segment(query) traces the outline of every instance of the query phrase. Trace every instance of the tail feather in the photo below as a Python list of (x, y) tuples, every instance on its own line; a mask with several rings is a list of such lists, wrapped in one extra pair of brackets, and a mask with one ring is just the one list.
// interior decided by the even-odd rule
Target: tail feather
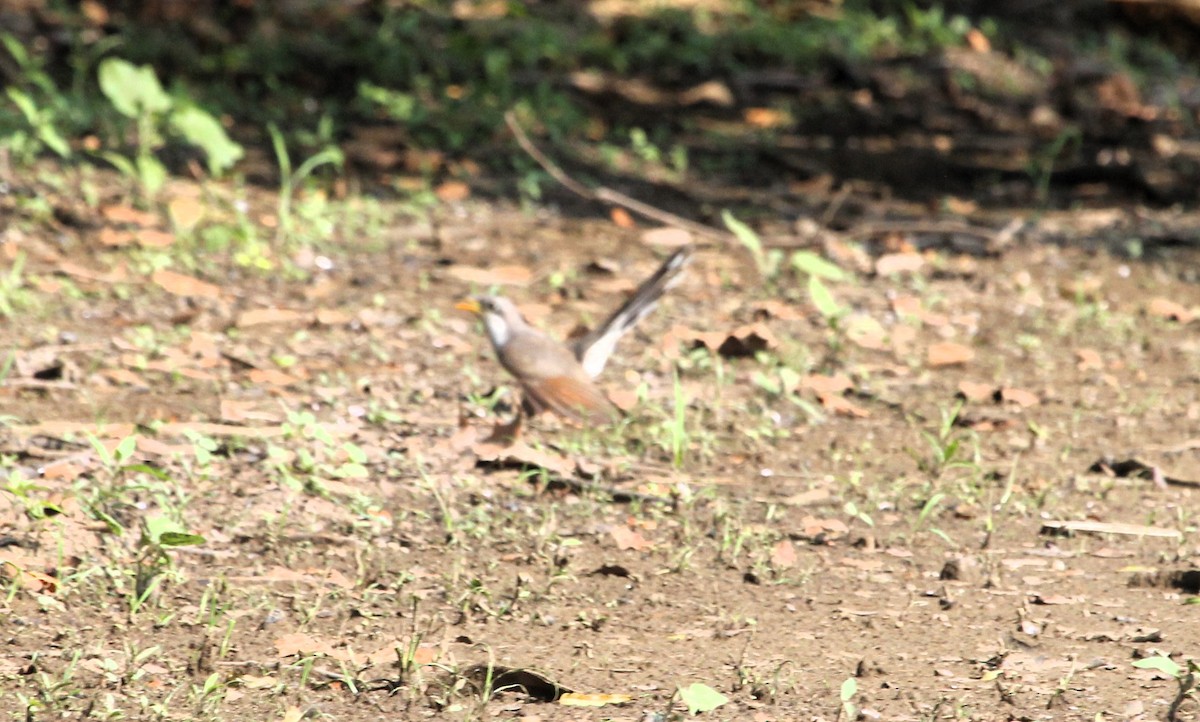
[(664, 261), (656, 272), (640, 285), (621, 307), (616, 310), (605, 322), (586, 335), (576, 340), (573, 351), (588, 375), (594, 378), (603, 371), (620, 338), (630, 330), (655, 308), (661, 296), (681, 279), (683, 271), (691, 258), (691, 246), (685, 246), (676, 251)]

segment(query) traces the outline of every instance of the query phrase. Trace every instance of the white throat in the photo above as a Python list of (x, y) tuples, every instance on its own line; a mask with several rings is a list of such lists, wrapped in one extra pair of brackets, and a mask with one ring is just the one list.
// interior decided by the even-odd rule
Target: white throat
[(499, 314), (495, 313), (486, 313), (483, 318), (487, 334), (495, 349), (499, 349), (505, 346), (512, 336), (512, 328), (505, 318)]

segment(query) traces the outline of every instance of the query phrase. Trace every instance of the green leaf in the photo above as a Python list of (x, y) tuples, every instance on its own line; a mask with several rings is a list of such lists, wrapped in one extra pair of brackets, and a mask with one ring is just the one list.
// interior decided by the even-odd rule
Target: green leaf
[(832, 281), (842, 281), (847, 279), (848, 275), (843, 269), (824, 258), (813, 252), (801, 250), (793, 254), (791, 261), (795, 269), (811, 276), (817, 276)]
[(173, 531), (165, 531), (159, 535), (157, 542), (161, 545), (165, 547), (194, 546), (206, 543), (205, 538), (199, 535), (190, 533)]
[(849, 701), (857, 692), (857, 683), (855, 677), (850, 677), (843, 682), (840, 689), (840, 699), (843, 703)]
[(54, 127), (43, 122), (37, 129), (37, 136), (44, 144), (62, 158), (68, 158), (71, 154), (71, 150), (69, 144), (58, 132)]
[(118, 463), (122, 463), (131, 457), (136, 447), (137, 437), (132, 435), (126, 437), (119, 442), (113, 453), (113, 457)]
[(369, 477), (369, 470), (364, 465), (351, 462), (341, 464), (338, 468), (334, 470), (334, 474), (337, 478), (352, 479), (364, 479)]
[(104, 151), (97, 154), (112, 165), (124, 176), (132, 180), (137, 178), (137, 172), (132, 161), (128, 158), (117, 153), (109, 151)]
[(8, 96), (17, 106), (26, 120), (32, 127), (38, 125), (39, 115), (36, 105), (32, 98), (25, 92), (17, 88), (9, 86), (5, 91)]
[(214, 116), (200, 108), (193, 106), (188, 106), (179, 109), (170, 116), (170, 124), (188, 142), (202, 149), (205, 154), (209, 171), (214, 175), (219, 175), (230, 168), (245, 155), (243, 148), (229, 137), (220, 123)]
[(29, 56), (22, 42), (12, 35), (7, 32), (0, 36), (0, 40), (13, 58), (23, 70), (29, 65)]
[(151, 155), (142, 155), (137, 158), (136, 163), (138, 180), (147, 194), (153, 196), (162, 188), (166, 181), (167, 173), (165, 166), (156, 158)]
[(1162, 655), (1134, 661), (1133, 664), (1134, 668), (1155, 670), (1176, 678), (1180, 676), (1185, 669), (1173, 660)]
[(328, 147), (308, 158), (297, 169), (293, 181), (297, 185), (318, 168), (327, 164), (340, 168), (344, 165), (344, 155), (340, 149), (335, 147)]
[(810, 298), (820, 314), (827, 319), (836, 318), (842, 314), (842, 310), (834, 297), (817, 275), (809, 275), (808, 290)]
[(365, 464), (369, 458), (365, 450), (352, 443), (348, 442), (342, 445), (344, 450), (351, 461), (358, 464)]
[(679, 688), (679, 694), (681, 699), (687, 706), (691, 714), (695, 714), (712, 711), (729, 702), (727, 697), (709, 686), (699, 683), (694, 683), (685, 688)]
[(723, 210), (721, 217), (724, 224), (754, 256), (756, 261), (761, 258), (763, 251), (761, 240), (755, 231), (735, 217), (727, 210)]
[(98, 77), (101, 89), (117, 111), (129, 118), (137, 118), (145, 114), (166, 112), (171, 106), (171, 99), (164, 91), (152, 68), (148, 65), (136, 66), (121, 58), (107, 58), (99, 64)]

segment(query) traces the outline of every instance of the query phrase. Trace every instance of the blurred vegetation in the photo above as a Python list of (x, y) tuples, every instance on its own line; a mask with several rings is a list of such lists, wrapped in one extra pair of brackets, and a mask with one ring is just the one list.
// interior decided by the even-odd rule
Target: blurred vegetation
[[(1128, 129), (1128, 119), (1080, 109), (1071, 89), (1081, 75), (1126, 78), (1134, 93), (1177, 110), (1169, 120), (1175, 134), (1192, 130), (1200, 101), (1186, 93), (1196, 68), (1169, 44), (1135, 35), (1096, 2), (1058, 2), (1049, 17), (1021, 15), (1026, 5), (1014, 3), (944, 5), (883, 0), (678, 3), (490, 1), (359, 2), (324, 0), (296, 3), (45, 2), (28, 13), (3, 12), (5, 101), (0, 104), (0, 142), (18, 163), (49, 153), (109, 162), (145, 187), (155, 185), (155, 157), (177, 172), (199, 150), (211, 173), (238, 172), (279, 183), (278, 170), (235, 165), (240, 153), (219, 130), (243, 145), (278, 150), (267, 129), (279, 127), (296, 153), (306, 156), (342, 145), (351, 169), (386, 186), (394, 172), (435, 177), (517, 173), (522, 193), (538, 194), (533, 162), (519, 153), (504, 128), (503, 112), (516, 107), (524, 123), (596, 173), (620, 172), (679, 184), (686, 169), (727, 175), (730, 183), (811, 176), (816, 172), (803, 160), (763, 158), (787, 139), (814, 133), (837, 137), (876, 132), (1016, 132), (1041, 138), (1046, 147), (1088, 152), (1091, 138)], [(132, 116), (97, 79), (104, 59), (118, 58), (160, 80), (165, 101)], [(1046, 159), (1032, 151), (1019, 172), (1045, 180)], [(975, 94), (1012, 116), (1001, 121), (961, 98)], [(992, 60), (960, 63), (946, 52), (965, 48)], [(948, 99), (953, 122), (935, 117), (930, 102)], [(187, 132), (177, 121), (184, 109), (199, 110)], [(1032, 109), (1045, 107), (1049, 123), (1029, 122)]]

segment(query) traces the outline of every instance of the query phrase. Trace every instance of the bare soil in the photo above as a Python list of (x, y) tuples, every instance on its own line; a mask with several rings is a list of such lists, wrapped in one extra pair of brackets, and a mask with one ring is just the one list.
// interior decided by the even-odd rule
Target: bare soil
[[(893, 248), (917, 270), (879, 275), (888, 248), (825, 235), (816, 246), (856, 278), (828, 286), (847, 313), (830, 325), (791, 269), (764, 281), (742, 248), (704, 247), (685, 281), (622, 347), (603, 384), (643, 395), (617, 430), (579, 430), (542, 417), (523, 441), (564, 468), (488, 462), (479, 441), (511, 410), (512, 392), (490, 409), (478, 397), (507, 382), (474, 322), (452, 311), (453, 301), (507, 265), (530, 271), (529, 281), (504, 287), (541, 325), (562, 336), (609, 310), (666, 252), (643, 243), (641, 230), (467, 201), (423, 219), (396, 216), (383, 237), (295, 256), (303, 281), (239, 271), (201, 273), (219, 289), (212, 296), (168, 292), (140, 251), (97, 246), (93, 230), (5, 235), (5, 258), (23, 257), (28, 306), (0, 329), (13, 358), (4, 382), (4, 461), (10, 475), (0, 514), (7, 585), (1, 705), (7, 719), (297, 719), (301, 713), (343, 720), (390, 718), (663, 719), (687, 714), (676, 689), (702, 682), (730, 698), (710, 715), (725, 719), (838, 719), (843, 681), (856, 678), (855, 707), (876, 719), (1161, 719), (1176, 696), (1176, 682), (1131, 666), (1136, 658), (1167, 653), (1182, 663), (1200, 650), (1195, 620), (1200, 407), (1195, 250), (1150, 248), (1138, 259), (1080, 248), (1081, 241), (1189, 219), (1146, 209), (1030, 215), (1019, 233), (989, 255), (967, 255), (931, 241), (923, 254)], [(629, 695), (627, 704), (590, 711), (538, 699), (558, 694), (508, 688), (488, 697), (491, 688), (530, 681), (496, 676), (500, 668), (531, 670), (575, 692)], [(139, 530), (162, 515), (206, 541), (169, 550), (157, 567)], [(751, 323), (765, 350), (729, 359), (692, 346)], [(108, 462), (83, 437), (87, 431), (108, 447), (135, 435), (132, 457)], [(1047, 521), (1098, 521), (1100, 531), (1053, 532)], [(139, 605), (138, 569), (159, 572)], [(1116, 463), (1137, 458), (1152, 470), (1135, 476)], [(829, 376), (846, 379), (836, 392), (813, 392)], [(1194, 698), (1179, 713), (1195, 719)]]

